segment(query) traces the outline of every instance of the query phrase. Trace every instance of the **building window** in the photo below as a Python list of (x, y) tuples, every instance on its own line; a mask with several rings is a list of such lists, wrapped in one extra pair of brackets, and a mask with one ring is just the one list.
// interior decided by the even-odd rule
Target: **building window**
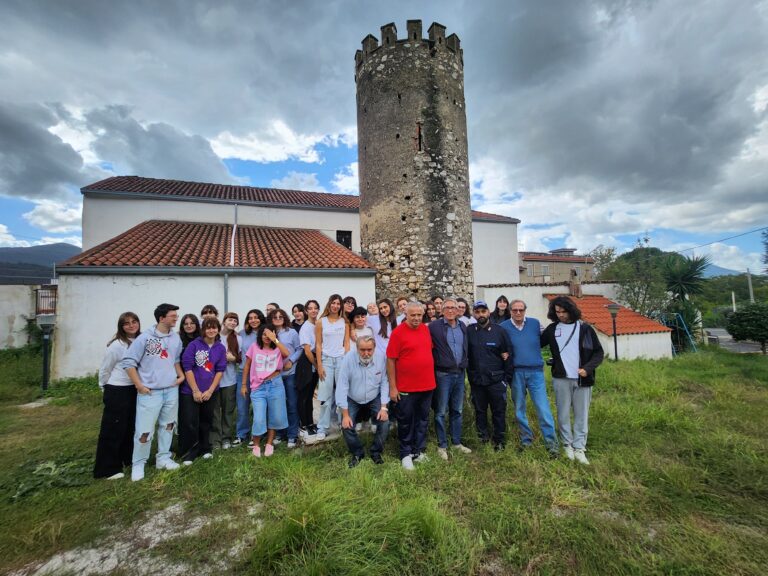
[(543, 275), (544, 276), (549, 275), (549, 265), (547, 264), (542, 264), (541, 267), (541, 275)]
[(534, 275), (534, 264), (529, 264), (527, 267), (527, 276), (529, 277), (533, 277)]
[(352, 232), (344, 230), (337, 230), (336, 235), (336, 240), (338, 243), (351, 250), (352, 244)]

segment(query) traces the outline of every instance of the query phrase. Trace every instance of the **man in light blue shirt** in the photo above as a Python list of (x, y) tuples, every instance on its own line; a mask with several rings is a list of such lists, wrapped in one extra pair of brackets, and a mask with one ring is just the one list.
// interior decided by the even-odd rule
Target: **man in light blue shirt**
[(367, 335), (357, 338), (356, 349), (350, 350), (342, 360), (337, 381), (336, 396), (336, 404), (342, 411), (342, 433), (352, 456), (349, 462), (350, 469), (356, 466), (364, 459), (364, 448), (355, 428), (360, 410), (367, 407), (370, 414), (375, 414), (378, 421), (373, 444), (370, 450), (371, 459), (377, 464), (383, 463), (382, 453), (389, 429), (389, 424), (387, 403), (389, 399), (389, 384), (386, 367), (386, 359), (383, 352), (376, 350), (375, 339)]

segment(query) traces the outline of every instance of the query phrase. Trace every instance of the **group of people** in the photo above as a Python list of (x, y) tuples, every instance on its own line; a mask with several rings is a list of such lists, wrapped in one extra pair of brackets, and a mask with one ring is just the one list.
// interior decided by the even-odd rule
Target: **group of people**
[[(122, 313), (98, 374), (105, 397), (94, 472), (96, 478), (119, 479), (130, 464), (132, 481), (142, 480), (153, 437), (157, 436), (156, 468), (170, 470), (212, 457), (213, 451), (247, 443), (255, 457), (271, 457), (279, 441), (289, 447), (326, 440), (334, 427), (339, 426), (350, 453), (349, 467), (357, 466), (366, 455), (359, 431), (364, 422), (375, 432), (369, 454), (374, 463), (381, 464), (391, 421), (396, 422), (400, 461), (407, 471), (426, 459), (428, 419), (433, 412), (438, 456), (448, 461), (450, 452), (471, 453), (462, 441), (465, 377), (469, 384), (478, 438), (500, 451), (506, 447), (507, 386), (511, 390), (522, 450), (532, 445), (534, 436), (526, 415), (526, 396), (533, 402), (544, 442), (552, 457), (559, 456), (561, 441), (566, 457), (586, 465), (588, 415), (595, 372), (604, 354), (594, 330), (583, 321), (575, 302), (564, 295), (551, 301), (547, 317), (552, 321), (544, 330), (536, 319), (527, 317), (525, 302), (499, 297), (492, 312), (483, 300), (470, 305), (465, 299), (436, 296), (424, 303), (399, 297), (394, 303), (386, 298), (362, 308), (353, 298), (332, 294), (322, 310), (316, 299), (291, 307), (291, 318), (276, 302), (247, 312), (241, 332), (237, 313), (227, 311), (220, 322), (216, 306), (204, 305), (199, 317), (186, 313), (179, 322), (178, 306), (163, 303), (154, 310), (155, 325), (142, 333), (138, 316), (131, 312)], [(542, 347), (550, 347), (559, 441), (545, 385)], [(177, 463), (171, 451), (174, 433), (178, 434)], [(319, 402), (319, 417), (314, 421), (314, 398)]]

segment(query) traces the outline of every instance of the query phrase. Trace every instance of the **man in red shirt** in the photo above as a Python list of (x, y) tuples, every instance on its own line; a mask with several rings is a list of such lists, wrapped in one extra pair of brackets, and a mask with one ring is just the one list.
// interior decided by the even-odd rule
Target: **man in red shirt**
[(415, 462), (421, 463), (428, 460), (425, 453), (427, 431), (433, 391), (436, 387), (431, 337), (427, 326), (422, 323), (424, 311), (423, 306), (417, 302), (409, 302), (406, 308), (406, 320), (392, 331), (387, 349), (387, 371), (390, 389), (390, 399), (397, 404), (397, 417), (400, 458), (405, 469), (412, 470)]

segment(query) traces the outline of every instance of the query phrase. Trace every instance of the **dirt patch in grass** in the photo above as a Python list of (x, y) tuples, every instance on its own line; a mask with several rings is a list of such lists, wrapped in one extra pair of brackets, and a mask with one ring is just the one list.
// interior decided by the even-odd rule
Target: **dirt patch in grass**
[(236, 532), (247, 536), (230, 540), (224, 548), (215, 548), (205, 539), (206, 564), (195, 562), (194, 566), (182, 559), (182, 554), (164, 552), (165, 547), (175, 548), (171, 545), (174, 540), (204, 541), (202, 533), (211, 527), (227, 523), (231, 527), (235, 520), (229, 516), (197, 516), (189, 513), (181, 502), (176, 502), (163, 509), (147, 513), (126, 529), (114, 531), (107, 537), (88, 547), (81, 547), (57, 554), (47, 560), (29, 565), (12, 573), (11, 576), (42, 576), (65, 573), (82, 574), (107, 574), (117, 571), (128, 574), (179, 576), (190, 573), (201, 574), (217, 574), (226, 573), (232, 564), (241, 556), (247, 545), (246, 539), (252, 539), (262, 525), (258, 517), (259, 507), (250, 508), (243, 524), (238, 524)]

